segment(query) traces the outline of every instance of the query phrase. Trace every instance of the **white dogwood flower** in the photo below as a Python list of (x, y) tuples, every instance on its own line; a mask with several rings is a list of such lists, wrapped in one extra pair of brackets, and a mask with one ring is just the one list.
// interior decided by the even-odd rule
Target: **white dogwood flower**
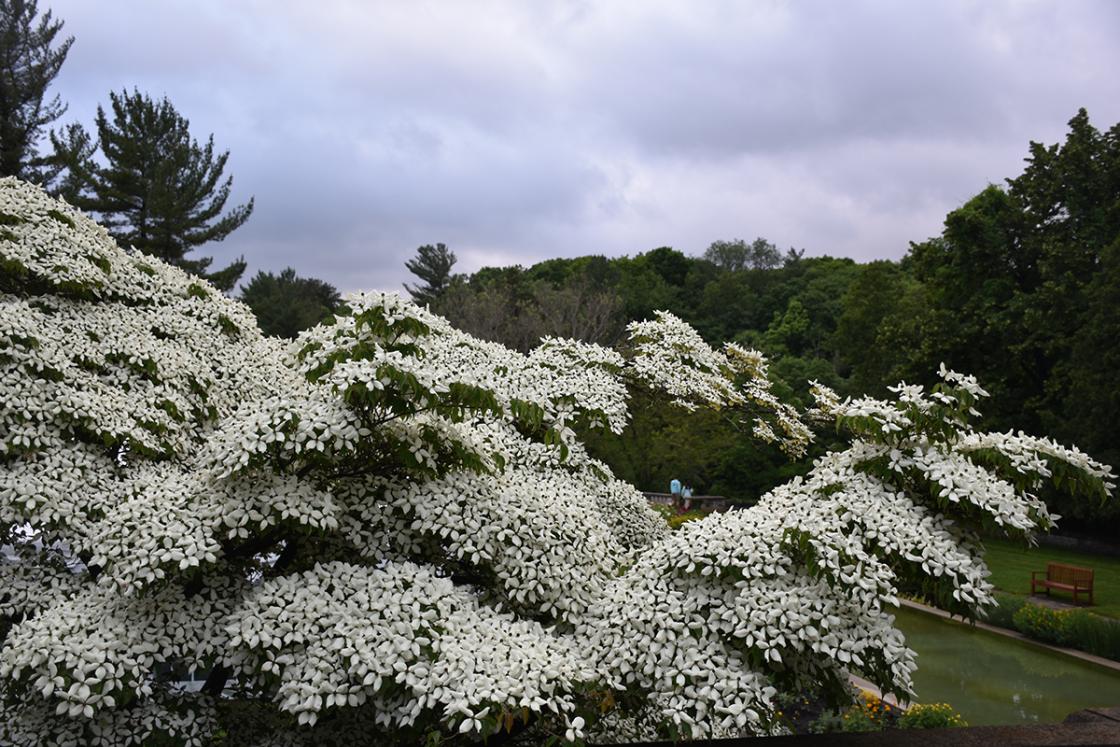
[[(0, 194), (0, 515), (7, 543), (0, 552), (0, 614), (14, 622), (0, 646), (0, 744), (202, 744), (218, 731), (249, 744), (317, 745), (358, 734), (371, 743), (413, 742), (430, 732), (479, 740), (501, 731), (584, 739), (726, 736), (775, 733), (777, 684), (808, 677), (842, 694), (849, 672), (859, 672), (887, 690), (908, 691), (915, 662), (889, 612), (904, 584), (918, 578), (951, 611), (974, 615), (992, 601), (981, 549), (960, 530), (984, 519), (1022, 536), (1055, 520), (1031, 491), (1060, 465), (1102, 496), (1114, 488), (1110, 468), (1045, 438), (977, 432), (973, 404), (986, 394), (972, 377), (945, 371), (935, 392), (900, 384), (895, 400), (844, 399), (816, 384), (817, 407), (804, 417), (772, 393), (763, 355), (731, 344), (718, 351), (670, 313), (630, 326), (630, 354), (568, 340), (548, 339), (527, 355), (471, 337), (393, 293), (353, 293), (346, 313), (289, 343), (261, 336), (248, 309), (180, 269), (121, 250), (93, 221), (37, 188), (3, 178)], [(805, 419), (828, 420), (850, 436), (849, 447), (817, 459), (808, 475), (772, 489), (753, 509), (712, 515), (671, 532), (638, 491), (590, 456), (577, 435), (586, 427), (622, 432), (628, 420), (627, 388), (635, 384), (663, 390), (684, 407), (717, 407), (793, 455), (803, 454), (812, 437)], [(205, 693), (176, 686), (191, 672), (207, 672)], [(250, 705), (258, 718), (225, 717), (235, 704)]]

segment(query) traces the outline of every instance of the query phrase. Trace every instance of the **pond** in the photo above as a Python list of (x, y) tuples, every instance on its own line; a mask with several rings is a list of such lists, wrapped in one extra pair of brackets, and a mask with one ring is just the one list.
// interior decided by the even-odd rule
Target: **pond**
[(1030, 723), (1059, 723), (1072, 712), (1090, 707), (1120, 706), (1120, 673), (1013, 639), (912, 609), (902, 607), (897, 614), (897, 627), (906, 635), (907, 643), (918, 655), (918, 670), (914, 676), (917, 703), (948, 702), (973, 726)]

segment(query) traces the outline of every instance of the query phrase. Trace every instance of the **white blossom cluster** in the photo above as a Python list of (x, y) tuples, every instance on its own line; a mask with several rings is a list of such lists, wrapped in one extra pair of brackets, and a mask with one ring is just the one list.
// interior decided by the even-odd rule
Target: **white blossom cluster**
[[(672, 533), (636, 490), (589, 456), (576, 435), (582, 427), (625, 428), (627, 386), (643, 381), (687, 405), (742, 412), (757, 436), (800, 454), (811, 438), (796, 411), (772, 395), (762, 354), (732, 345), (716, 351), (671, 314), (632, 326), (630, 354), (553, 338), (526, 355), (475, 339), (394, 294), (353, 294), (347, 313), (288, 344), (261, 336), (247, 309), (178, 269), (124, 252), (89, 219), (34, 187), (0, 179), (0, 645), (0, 744), (204, 744), (221, 729), (228, 743), (307, 745), (359, 734), (366, 742), (414, 744), (432, 735), (468, 742), (523, 729), (523, 739), (600, 740), (627, 735), (699, 737), (775, 732), (774, 695), (814, 685), (845, 695), (848, 672), (860, 672), (888, 690), (907, 691), (914, 662), (888, 611), (900, 589), (931, 579), (944, 607), (973, 613), (991, 600), (980, 548), (967, 530), (984, 521), (1024, 534), (1053, 520), (1031, 492), (1038, 480), (1072, 469), (1090, 489), (1111, 490), (1112, 471), (1083, 454), (1040, 438), (976, 432), (967, 421), (983, 391), (971, 378), (944, 371), (945, 384), (931, 393), (901, 385), (896, 401), (845, 400), (818, 386), (815, 417), (837, 421), (854, 436), (850, 448), (818, 459), (809, 475), (772, 490), (754, 509), (710, 516)], [(207, 694), (172, 692), (176, 672), (209, 671)]]
[[(809, 475), (774, 489), (751, 510), (715, 515), (684, 525), (676, 534), (641, 554), (634, 567), (611, 584), (601, 605), (592, 609), (579, 631), (600, 646), (613, 687), (651, 692), (652, 719), (675, 725), (674, 734), (705, 738), (736, 727), (758, 733), (771, 729), (774, 674), (796, 672), (813, 684), (831, 683), (840, 691), (850, 670), (871, 678), (886, 691), (909, 693), (915, 662), (890, 614), (900, 587), (922, 577), (934, 581), (939, 605), (970, 615), (993, 603), (980, 545), (963, 530), (976, 525), (975, 513), (998, 526), (1025, 533), (1054, 521), (1038, 498), (967, 457), (982, 449), (997, 449), (1022, 473), (1048, 475), (1046, 457), (1057, 459), (1089, 476), (1108, 480), (1112, 471), (1077, 451), (1027, 437), (975, 433), (959, 417), (962, 404), (984, 394), (972, 379), (948, 372), (947, 385), (931, 401), (953, 409), (954, 418), (939, 410), (914, 387), (900, 387), (896, 403), (865, 398), (844, 402), (820, 387), (820, 409), (854, 428), (857, 438), (848, 449), (818, 459)], [(934, 426), (948, 423), (959, 427), (945, 431)], [(1101, 481), (1103, 495), (1113, 486)]]
[(126, 708), (102, 710), (89, 719), (62, 719), (55, 708), (39, 700), (21, 703), (5, 712), (5, 719), (0, 720), (0, 743), (14, 747), (40, 747), (48, 743), (54, 747), (129, 747), (163, 743), (180, 744), (186, 747), (204, 747), (218, 730), (219, 723), (212, 700), (204, 697), (179, 695), (160, 691)]
[(635, 354), (631, 365), (638, 376), (672, 396), (680, 407), (692, 410), (704, 404), (718, 407), (743, 402), (743, 397), (731, 383), (731, 365), (726, 355), (711, 348), (693, 328), (671, 313), (658, 311), (654, 320), (632, 322), (627, 329)]
[[(492, 393), (504, 408), (516, 399), (541, 405), (545, 421), (562, 428), (578, 415), (585, 415), (619, 433), (628, 421), (624, 384), (617, 373), (624, 362), (619, 354), (599, 346), (568, 340), (547, 339), (527, 356), (495, 343), (478, 340), (454, 328), (446, 321), (392, 293), (365, 293), (349, 295), (345, 301), (353, 313), (333, 325), (317, 327), (301, 334), (298, 343), (304, 346), (303, 369), (307, 373), (327, 363), (338, 352), (362, 347), (361, 356), (335, 363), (325, 381), (344, 392), (357, 383), (376, 390), (392, 385), (391, 374), (402, 373), (414, 377), (419, 388), (412, 395), (420, 407), (433, 403), (455, 383), (479, 387)], [(402, 346), (416, 343), (422, 339), (422, 350), (415, 354), (401, 351)], [(377, 324), (362, 323), (367, 316), (376, 320)]]
[(140, 597), (94, 587), (83, 590), (14, 627), (5, 643), (4, 655), (0, 662), (0, 678), (26, 684), (29, 699), (41, 698), (55, 705), (55, 713), (91, 719), (100, 711), (153, 694), (153, 672), (157, 665), (169, 662), (195, 662), (213, 660), (226, 646), (226, 637), (221, 627), (245, 592), (247, 584), (225, 574), (218, 568), (208, 578), (204, 588), (187, 599), (182, 588), (173, 585)]
[[(824, 471), (813, 480), (790, 484), (765, 497), (755, 510), (718, 514), (684, 525), (679, 532), (642, 555), (635, 566), (616, 581), (581, 631), (599, 647), (614, 687), (656, 692), (660, 720), (670, 723), (685, 737), (703, 737), (729, 731), (764, 733), (773, 728), (774, 671), (802, 672), (804, 686), (829, 681), (842, 685), (849, 669), (872, 673), (898, 691), (908, 690), (913, 660), (884, 605), (895, 601), (891, 571), (869, 551), (870, 538), (890, 547), (934, 536), (945, 550), (957, 549), (919, 510), (897, 495), (881, 514), (884, 497), (873, 487), (855, 480), (848, 488), (822, 496), (818, 491), (838, 476)], [(819, 568), (809, 573), (803, 555), (810, 547)], [(868, 526), (854, 526), (856, 516), (866, 516)], [(898, 522), (900, 512), (914, 523)], [(804, 548), (793, 540), (804, 536)]]
[[(243, 402), (258, 400), (286, 374), (282, 349), (261, 337), (248, 310), (181, 270), (120, 250), (103, 230), (71, 207), (11, 178), (0, 181), (0, 468), (0, 612), (12, 626), (0, 651), (0, 675), (5, 693), (16, 687), (21, 706), (4, 717), (0, 743), (140, 743), (145, 734), (162, 733), (192, 743), (213, 719), (205, 706), (163, 709), (151, 667), (175, 660), (190, 666), (215, 658), (221, 648), (218, 622), (232, 611), (238, 574), (216, 571), (221, 549), (213, 531), (223, 520), (220, 495), (194, 458), (215, 424), (233, 416)], [(206, 587), (186, 601), (181, 580), (203, 570)]]
[(9, 555), (0, 566), (0, 618), (21, 619), (64, 600), (79, 590), (81, 585), (67, 565), (65, 557), (57, 551), (28, 544), (20, 544), (4, 548)]
[(352, 451), (361, 438), (371, 436), (371, 430), (362, 427), (353, 412), (335, 398), (316, 391), (303, 381), (294, 380), (286, 383), (282, 394), (273, 394), (244, 404), (237, 418), (228, 419), (210, 436), (202, 456), (203, 463), (219, 477), (227, 477), (269, 461), (282, 461), (291, 465), (301, 465), (309, 457)]
[[(1085, 489), (1104, 498), (1115, 489), (1115, 474), (1110, 466), (1096, 461), (1076, 448), (1063, 446), (1047, 438), (1027, 436), (1021, 432), (993, 433), (975, 431), (970, 419), (980, 415), (973, 404), (988, 395), (971, 376), (952, 371), (942, 365), (938, 373), (945, 382), (926, 394), (922, 386), (901, 384), (891, 388), (898, 400), (891, 402), (866, 397), (842, 402), (828, 388), (815, 384), (813, 391), (820, 409), (849, 427), (857, 437), (882, 444), (879, 448), (893, 485), (918, 480), (926, 484), (938, 500), (936, 508), (947, 510), (950, 504), (969, 505), (985, 514), (995, 525), (1028, 534), (1038, 528), (1048, 529), (1058, 520), (1031, 491), (1037, 490), (1044, 481), (1053, 477), (1056, 464), (1074, 473)], [(873, 448), (857, 440), (853, 450)], [(988, 459), (987, 455), (997, 455), (999, 460)]]
[(795, 457), (803, 456), (813, 436), (794, 407), (780, 401), (772, 392), (764, 356), (757, 351), (744, 348), (734, 343), (726, 343), (722, 351), (711, 348), (691, 326), (669, 312), (658, 311), (654, 320), (629, 323), (627, 330), (634, 354), (629, 366), (638, 378), (654, 388), (671, 396), (676, 404), (688, 410), (704, 407), (744, 407), (753, 414), (748, 418), (754, 436), (762, 441), (776, 443), (788, 454)]
[(966, 454), (992, 450), (1003, 456), (1017, 473), (1035, 478), (1036, 485), (1053, 475), (1052, 464), (1057, 463), (1067, 464), (1100, 481), (1101, 485), (1108, 491), (1114, 491), (1116, 475), (1111, 466), (1100, 463), (1075, 447), (1069, 447), (1059, 444), (1048, 438), (1030, 436), (1020, 431), (1016, 433), (969, 433), (963, 436), (957, 448), (959, 452)]
[[(384, 505), (377, 508), (413, 518), (407, 533), (441, 537), (444, 551), (475, 568), (484, 568), (494, 575), (494, 585), (511, 605), (567, 619), (580, 616), (597, 596), (603, 580), (609, 578), (621, 562), (623, 549), (606, 526), (588, 525), (593, 485), (559, 476), (539, 476), (529, 484), (517, 472), (498, 476), (470, 476), (458, 473), (418, 485), (404, 482), (390, 483), (373, 492)], [(548, 501), (540, 500), (541, 491), (548, 491)]]
[(575, 709), (570, 693), (577, 682), (590, 679), (595, 673), (569, 639), (550, 635), (538, 624), (479, 604), (476, 596), (422, 567), (408, 563), (390, 563), (376, 569), (340, 563), (318, 565), (305, 573), (270, 580), (255, 589), (227, 630), (232, 651), (230, 658), (250, 678), (276, 682), (280, 708), (298, 715), (299, 723), (314, 723), (322, 713), (336, 707), (353, 707), (371, 703), (378, 723), (386, 727), (412, 724), (421, 716), (450, 723), (459, 733), (479, 732), (486, 716), (523, 708), (566, 712)]
[[(0, 214), (5, 216), (0, 254), (5, 274), (15, 279), (27, 277), (52, 292), (28, 297), (0, 294), (0, 339), (4, 340), (2, 378), (7, 404), (0, 413), (0, 453), (57, 448), (71, 435), (91, 435), (109, 445), (119, 444), (161, 457), (178, 454), (199, 436), (199, 428), (214, 417), (229, 414), (240, 402), (222, 398), (222, 387), (208, 397), (215, 371), (235, 374), (239, 368), (257, 368), (251, 338), (259, 338), (252, 315), (243, 305), (230, 301), (185, 272), (163, 264), (134, 257), (116, 247), (102, 229), (61, 202), (6, 178), (0, 185)], [(245, 385), (255, 388), (266, 386), (257, 375), (244, 376)]]

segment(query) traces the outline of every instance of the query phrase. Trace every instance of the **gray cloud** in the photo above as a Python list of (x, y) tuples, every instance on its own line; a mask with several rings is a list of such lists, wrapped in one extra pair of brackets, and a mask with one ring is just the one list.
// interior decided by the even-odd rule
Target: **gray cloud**
[(90, 123), (96, 105), (124, 86), (170, 97), (200, 139), (213, 132), (218, 147), (230, 149), (236, 201), (257, 197), (255, 216), (224, 243), (204, 248), (220, 261), (245, 253), (253, 271), (291, 266), (343, 288), (396, 287), (408, 276), (402, 265), (419, 244), (443, 240), (460, 256), (460, 269), (590, 253), (628, 254), (667, 244), (695, 254), (716, 238), (765, 236), (781, 245), (861, 259), (902, 256), (909, 242), (937, 233), (945, 213), (988, 184), (1019, 173), (1029, 140), (1058, 141), (1076, 108), (1085, 105), (1100, 128), (1119, 121), (1120, 14), (1110, 2), (852, 2), (406, 3), (180, 0), (159, 3), (58, 1), (48, 4), (78, 39), (55, 89), (71, 104), (70, 118)]

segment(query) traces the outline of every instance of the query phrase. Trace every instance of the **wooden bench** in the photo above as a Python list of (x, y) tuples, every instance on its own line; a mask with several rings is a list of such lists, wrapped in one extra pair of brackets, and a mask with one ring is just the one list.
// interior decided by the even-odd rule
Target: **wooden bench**
[[(1048, 563), (1046, 571), (1032, 571), (1031, 589), (1033, 595), (1038, 588), (1043, 588), (1049, 597), (1051, 588), (1071, 592), (1073, 596), (1073, 602), (1077, 604), (1078, 594), (1087, 594), (1089, 606), (1093, 604), (1093, 570), (1059, 563)], [(1046, 578), (1039, 578), (1044, 573)]]

